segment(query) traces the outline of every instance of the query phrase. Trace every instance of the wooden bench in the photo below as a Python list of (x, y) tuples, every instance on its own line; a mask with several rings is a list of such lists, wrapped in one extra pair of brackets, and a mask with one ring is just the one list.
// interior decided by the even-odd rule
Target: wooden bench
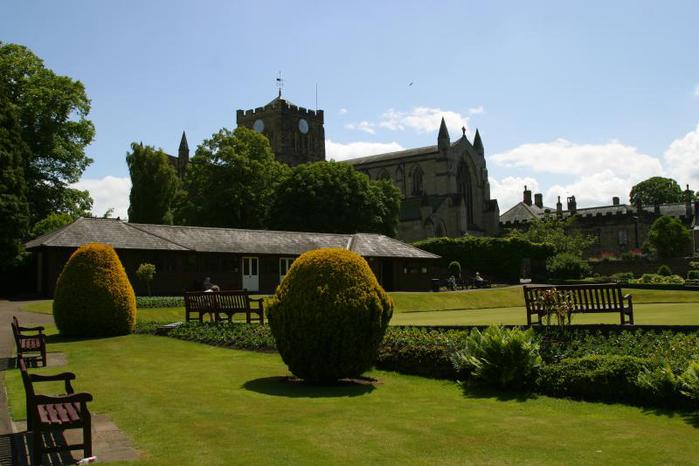
[[(46, 337), (43, 333), (44, 327), (40, 326), (34, 327), (24, 327), (20, 326), (17, 318), (13, 315), (11, 324), (14, 338), (16, 343), (18, 362), (20, 357), (33, 361), (40, 360), (45, 368), (47, 364), (46, 353)], [(22, 332), (39, 332), (32, 335), (27, 335)], [(35, 354), (26, 358), (25, 354)]]
[[(75, 374), (68, 372), (50, 375), (29, 374), (24, 359), (19, 355), (18, 365), (21, 372), (26, 396), (27, 431), (31, 432), (31, 454), (32, 464), (37, 465), (41, 464), (43, 454), (69, 450), (83, 450), (84, 457), (92, 457), (92, 445), (91, 416), (87, 408), (86, 403), (94, 399), (89, 393), (75, 393), (71, 383), (75, 378)], [(43, 433), (63, 432), (64, 430), (81, 428), (83, 432), (83, 443), (70, 445), (66, 444), (60, 444), (44, 446)], [(34, 383), (64, 381), (66, 394), (55, 396), (49, 396), (35, 393)]]
[[(553, 289), (564, 294), (570, 302), (571, 308), (571, 314), (578, 313), (582, 314), (595, 313), (620, 313), (620, 325), (634, 325), (633, 312), (633, 307), (631, 295), (623, 295), (621, 285), (614, 283), (606, 283), (604, 284), (565, 285), (556, 286), (550, 285), (524, 285), (523, 287), (527, 316), (527, 324), (532, 326), (532, 315), (538, 315), (538, 321), (534, 324), (542, 324), (542, 317), (546, 316), (544, 301), (544, 292)], [(570, 323), (570, 314), (567, 319)]]
[(255, 314), (260, 324), (264, 324), (264, 313), (263, 298), (256, 299), (251, 297), (249, 292), (245, 290), (230, 290), (228, 291), (198, 292), (186, 292), (184, 297), (185, 299), (185, 305), (186, 321), (190, 321), (195, 320), (200, 322), (204, 322), (204, 318), (207, 314), (210, 321), (216, 322), (226, 320), (231, 323), (235, 314), (245, 314), (247, 323), (252, 323), (252, 315)]

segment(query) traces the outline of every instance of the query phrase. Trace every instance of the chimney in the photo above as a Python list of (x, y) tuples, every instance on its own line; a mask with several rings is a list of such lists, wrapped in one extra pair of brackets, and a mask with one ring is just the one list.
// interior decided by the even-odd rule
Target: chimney
[(571, 196), (567, 198), (567, 209), (570, 213), (572, 215), (576, 214), (577, 210), (577, 208), (575, 196)]
[(532, 194), (531, 190), (528, 190), (526, 185), (525, 184), (523, 195), (523, 203), (529, 206), (533, 205), (532, 204)]
[(534, 202), (537, 207), (542, 208), (543, 208), (543, 197), (542, 193), (536, 193), (534, 196)]
[(614, 196), (612, 199), (613, 201), (613, 206), (619, 206), (620, 204), (620, 198), (618, 196)]
[(562, 205), (560, 196), (558, 196), (558, 199), (556, 205), (556, 209), (557, 215), (559, 218), (562, 217)]

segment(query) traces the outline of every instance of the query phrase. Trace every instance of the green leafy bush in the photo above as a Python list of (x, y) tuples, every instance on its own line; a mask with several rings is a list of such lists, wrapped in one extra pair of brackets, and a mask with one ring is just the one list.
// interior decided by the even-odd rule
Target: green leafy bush
[(686, 282), (681, 276), (677, 275), (673, 275), (665, 276), (657, 274), (647, 274), (642, 275), (639, 279), (629, 280), (629, 283), (636, 284), (655, 284), (659, 285), (668, 284), (673, 284), (682, 285)]
[(549, 258), (546, 262), (546, 268), (550, 276), (560, 279), (578, 279), (590, 275), (591, 271), (591, 268), (587, 262), (575, 254), (569, 253), (561, 253)]
[(478, 271), (491, 279), (515, 282), (519, 282), (522, 261), (528, 258), (531, 262), (531, 272), (534, 276), (544, 275), (546, 259), (554, 254), (554, 246), (547, 244), (535, 243), (519, 238), (502, 238), (480, 237), (466, 235), (458, 238), (432, 238), (414, 243), (417, 247), (442, 257), (441, 264), (446, 267), (451, 261), (458, 261), (465, 270)]
[(538, 391), (544, 394), (559, 397), (568, 397), (592, 401), (616, 401), (637, 402), (643, 400), (645, 395), (636, 382), (639, 375), (651, 362), (646, 359), (623, 355), (590, 355), (579, 358), (573, 358), (565, 359), (560, 362), (541, 367), (537, 381)]
[(689, 265), (689, 269), (694, 270), (699, 270), (699, 261), (690, 261), (688, 265)]
[(661, 265), (660, 265), (657, 271), (657, 275), (663, 276), (666, 277), (672, 275), (672, 271), (668, 265), (663, 264)]
[(179, 307), (184, 307), (184, 296), (136, 296), (137, 308), (156, 308)]
[(267, 309), (269, 323), (281, 356), (293, 374), (307, 381), (322, 382), (358, 376), (371, 367), (393, 312), (393, 303), (387, 293), (379, 285), (367, 262), (359, 255), (346, 249), (316, 249), (305, 253), (295, 260), (284, 280), (279, 286)]
[(519, 329), (506, 329), (500, 326), (490, 326), (483, 333), (474, 328), (466, 340), (464, 348), (454, 353), (452, 361), (458, 374), (466, 375), (477, 384), (502, 389), (520, 389), (526, 387), (533, 379), (541, 363), (538, 344), (535, 340), (532, 330), (523, 331)]
[(649, 368), (647, 367), (638, 374), (636, 384), (643, 393), (644, 400), (653, 403), (672, 404), (680, 402), (680, 383), (679, 379), (668, 364)]
[(681, 375), (679, 379), (681, 387), (681, 393), (693, 400), (699, 403), (699, 361), (691, 361), (685, 372)]
[(53, 313), (56, 324), (61, 334), (67, 336), (88, 337), (122, 335), (133, 331), (136, 318), (136, 302), (134, 292), (124, 269), (113, 247), (105, 244), (94, 243), (84, 245), (76, 250), (65, 265), (56, 283), (53, 306)]
[(611, 275), (611, 280), (616, 283), (625, 284), (634, 279), (634, 275), (633, 272), (619, 272)]
[(690, 280), (699, 280), (699, 270), (696, 270), (692, 269), (694, 270), (689, 270), (687, 274), (687, 279)]
[(136, 271), (136, 278), (146, 286), (149, 297), (151, 294), (151, 283), (154, 279), (156, 274), (156, 265), (149, 263), (143, 263), (139, 265)]

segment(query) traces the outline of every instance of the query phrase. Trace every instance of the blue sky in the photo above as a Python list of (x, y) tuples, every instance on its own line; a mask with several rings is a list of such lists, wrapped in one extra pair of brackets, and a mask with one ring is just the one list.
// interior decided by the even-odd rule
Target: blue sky
[(128, 203), (128, 173), (124, 158), (131, 141), (141, 141), (175, 153), (183, 128), (192, 148), (221, 127), (235, 127), (235, 109), (259, 107), (276, 96), (275, 79), (280, 69), (286, 81), (284, 96), (298, 105), (314, 108), (317, 82), (319, 108), (324, 109), (327, 152), (338, 159), (435, 143), (440, 116), (445, 115), (453, 136), (465, 125), (471, 134), (479, 127), (485, 146), (493, 193), (503, 212), (520, 198), (523, 183), (544, 193), (547, 204), (553, 204), (557, 195), (575, 194), (581, 206), (609, 202), (614, 194), (625, 198), (634, 182), (661, 173), (699, 188), (699, 1), (677, 1), (391, 2), (365, 1), (346, 2), (110, 1), (4, 1), (0, 7), (0, 41), (26, 44), (55, 71), (83, 81), (92, 100), (97, 136), (87, 152), (95, 160), (79, 186), (92, 190), (97, 215), (112, 206), (123, 216)]

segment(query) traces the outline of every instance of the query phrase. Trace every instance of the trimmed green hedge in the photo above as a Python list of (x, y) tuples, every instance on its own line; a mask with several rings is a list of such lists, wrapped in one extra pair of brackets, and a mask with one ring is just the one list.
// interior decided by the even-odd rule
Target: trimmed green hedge
[(141, 309), (144, 308), (157, 308), (180, 307), (184, 307), (184, 296), (137, 296), (136, 298), (137, 308)]
[(554, 248), (548, 244), (534, 243), (517, 238), (505, 238), (477, 237), (469, 235), (458, 238), (433, 238), (413, 243), (416, 247), (441, 256), (441, 263), (446, 268), (451, 261), (458, 261), (463, 269), (473, 272), (477, 271), (491, 279), (501, 280), (509, 282), (519, 282), (522, 259), (530, 259), (532, 276), (544, 276), (546, 272), (545, 265), (548, 258), (554, 256)]

